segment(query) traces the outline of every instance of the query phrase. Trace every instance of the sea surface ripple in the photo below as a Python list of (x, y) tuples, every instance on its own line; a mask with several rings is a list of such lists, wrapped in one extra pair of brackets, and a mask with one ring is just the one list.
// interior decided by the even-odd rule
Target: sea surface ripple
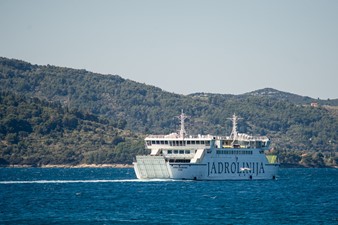
[(281, 169), (277, 180), (259, 181), (185, 181), (163, 180), (137, 180), (132, 169), (100, 168), (0, 168), (0, 224), (338, 224), (338, 169)]

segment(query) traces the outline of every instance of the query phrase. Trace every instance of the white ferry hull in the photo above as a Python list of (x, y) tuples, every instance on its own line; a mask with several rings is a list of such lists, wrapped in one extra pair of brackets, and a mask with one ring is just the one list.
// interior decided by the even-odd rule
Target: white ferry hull
[[(150, 163), (153, 156), (145, 156), (149, 162), (142, 166), (138, 162), (134, 163), (134, 167), (137, 178), (142, 179), (168, 179), (191, 180), (257, 180), (276, 179), (279, 167), (279, 163), (271, 164), (264, 162), (253, 162), (224, 160), (224, 159), (211, 161), (204, 163), (172, 163), (166, 162), (162, 165), (154, 163)], [(154, 171), (158, 170), (160, 167), (160, 171), (157, 176), (156, 176)]]

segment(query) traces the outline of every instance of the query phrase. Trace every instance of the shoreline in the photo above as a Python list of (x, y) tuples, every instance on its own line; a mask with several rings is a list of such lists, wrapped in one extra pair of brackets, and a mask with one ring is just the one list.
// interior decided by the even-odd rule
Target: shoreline
[(76, 165), (58, 164), (50, 164), (46, 165), (37, 166), (31, 165), (8, 165), (3, 168), (133, 168), (133, 165), (131, 164), (80, 164)]
[[(45, 165), (1, 165), (0, 168), (133, 168), (133, 164), (80, 164), (76, 165), (60, 164), (49, 164)], [(282, 164), (281, 163), (280, 168), (333, 168), (338, 169), (338, 166), (324, 167), (307, 167), (303, 165), (295, 164)]]

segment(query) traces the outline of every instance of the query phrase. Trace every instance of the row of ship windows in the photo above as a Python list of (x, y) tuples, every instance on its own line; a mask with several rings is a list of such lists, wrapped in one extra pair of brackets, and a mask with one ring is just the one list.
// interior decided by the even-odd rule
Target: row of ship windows
[(189, 154), (192, 152), (189, 150), (169, 150), (168, 149), (167, 154)]
[(195, 145), (203, 145), (210, 146), (210, 141), (198, 141), (192, 140), (182, 141), (184, 140), (176, 141), (165, 141), (153, 140), (151, 141), (147, 141), (146, 143), (148, 146), (153, 145), (163, 145), (178, 146)]
[(248, 154), (252, 155), (253, 153), (252, 151), (248, 150), (218, 150), (217, 149), (216, 154)]

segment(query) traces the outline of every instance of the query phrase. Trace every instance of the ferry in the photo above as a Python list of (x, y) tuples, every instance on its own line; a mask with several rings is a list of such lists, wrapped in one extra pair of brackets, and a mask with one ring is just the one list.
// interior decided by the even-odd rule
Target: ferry
[(270, 144), (270, 139), (265, 136), (253, 136), (237, 132), (237, 123), (240, 118), (235, 113), (230, 119), (232, 122), (232, 130), (230, 136), (198, 135), (188, 135), (185, 129), (185, 120), (190, 117), (182, 112), (178, 118), (180, 121), (180, 128), (179, 132), (166, 135), (150, 135), (145, 138), (145, 142), (146, 148), (150, 150), (150, 155), (137, 155), (134, 164), (135, 173), (138, 179), (168, 179), (191, 180), (259, 180), (276, 179), (278, 171), (280, 165), (276, 155), (269, 154)]

